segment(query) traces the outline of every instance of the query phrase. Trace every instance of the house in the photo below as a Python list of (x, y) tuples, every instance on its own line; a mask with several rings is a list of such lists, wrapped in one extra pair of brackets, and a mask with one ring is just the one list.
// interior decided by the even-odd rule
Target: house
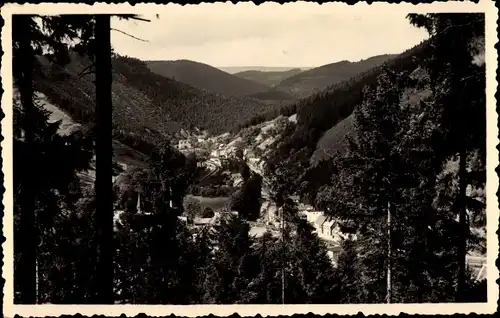
[(301, 202), (299, 202), (298, 205), (298, 210), (301, 211), (313, 211), (314, 209), (311, 205), (305, 204)]
[(221, 154), (221, 150), (217, 149), (215, 150), (213, 150), (210, 154), (211, 157), (219, 157)]
[(250, 227), (249, 234), (249, 235), (254, 237), (257, 238), (261, 237), (267, 232), (267, 228), (264, 226), (252, 226), (254, 227)]
[(300, 213), (305, 216), (308, 222), (313, 223), (317, 220), (319, 216), (323, 215), (323, 211), (309, 211), (305, 210), (307, 211), (301, 211)]
[(214, 218), (227, 217), (232, 215), (237, 216), (238, 216), (238, 212), (236, 211), (229, 211), (224, 208), (223, 209), (219, 211), (215, 211), (214, 214)]
[(314, 222), (314, 226), (318, 232), (319, 235), (319, 233), (324, 234), (324, 228), (323, 224), (324, 224), (326, 220), (326, 216), (324, 215), (319, 215)]
[(341, 240), (343, 236), (341, 234), (338, 224), (337, 220), (335, 220), (323, 214), (318, 217), (313, 223), (313, 224), (317, 231), (318, 236), (323, 239), (337, 242)]
[(211, 226), (211, 225), (215, 224), (216, 219), (215, 217), (209, 218), (205, 218), (195, 217), (193, 221), (195, 227)]

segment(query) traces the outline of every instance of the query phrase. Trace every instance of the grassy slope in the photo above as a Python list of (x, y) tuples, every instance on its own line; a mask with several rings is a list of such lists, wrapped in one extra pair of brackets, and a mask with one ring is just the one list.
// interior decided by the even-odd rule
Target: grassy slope
[[(346, 137), (354, 137), (353, 132), (354, 126), (354, 116), (353, 113), (325, 132), (316, 145), (316, 149), (311, 157), (310, 162), (312, 166), (317, 165), (319, 161), (329, 159), (336, 153), (343, 155), (346, 146), (347, 148)], [(417, 106), (423, 99), (424, 101), (429, 97), (431, 93), (430, 89), (426, 88), (427, 89), (418, 90), (414, 89), (406, 91), (401, 104), (412, 106)]]
[(346, 137), (351, 135), (353, 130), (354, 119), (354, 115), (352, 114), (346, 118), (330, 129), (321, 137), (316, 146), (316, 149), (312, 155), (310, 161), (311, 165), (313, 166), (317, 164), (322, 160), (330, 159), (335, 153), (343, 154), (346, 146)]
[(149, 69), (155, 73), (187, 84), (197, 88), (206, 90), (225, 95), (240, 96), (250, 95), (269, 90), (269, 86), (250, 80), (232, 75), (209, 65), (188, 60), (178, 60), (176, 61), (147, 61), (146, 63)]
[(380, 55), (356, 62), (343, 61), (326, 65), (305, 71), (285, 79), (277, 85), (276, 88), (298, 97), (304, 97), (328, 86), (333, 85), (356, 75), (385, 62), (396, 55)]

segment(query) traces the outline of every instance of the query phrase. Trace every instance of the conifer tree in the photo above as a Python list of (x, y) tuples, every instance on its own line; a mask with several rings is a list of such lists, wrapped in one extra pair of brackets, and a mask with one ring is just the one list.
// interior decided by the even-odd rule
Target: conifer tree
[(358, 255), (357, 246), (356, 242), (351, 239), (347, 239), (342, 242), (341, 248), (342, 248), (337, 260), (337, 265), (335, 271), (336, 279), (334, 287), (335, 288), (334, 293), (339, 303), (350, 304), (362, 302), (362, 292), (364, 288), (362, 279), (360, 279), (359, 272), (360, 261)]
[(318, 304), (333, 303), (338, 301), (334, 292), (336, 285), (333, 266), (331, 260), (327, 254), (326, 246), (314, 232), (313, 226), (304, 218), (298, 215), (294, 203), (288, 199), (284, 206), (284, 210), (288, 215), (294, 235), (291, 235), (287, 244), (289, 256), (289, 262), (287, 267), (289, 274), (285, 276), (288, 280), (286, 294), (292, 297), (287, 298), (286, 303), (305, 303)]
[[(75, 186), (69, 186), (76, 181), (75, 171), (86, 169), (89, 159), (81, 139), (73, 135), (66, 138), (56, 136), (58, 123), (48, 124), (48, 119), (34, 99), (35, 95), (34, 78), (41, 75), (38, 59), (44, 49), (49, 50), (45, 57), (54, 62), (63, 65), (69, 61), (68, 46), (61, 40), (68, 39), (74, 40), (79, 38), (85, 43), (84, 35), (78, 32), (88, 28), (89, 20), (72, 15), (64, 16), (44, 16), (14, 15), (13, 20), (13, 68), (14, 84), (18, 88), (21, 108), (14, 112), (18, 115), (15, 119), (17, 136), (14, 141), (14, 152), (17, 159), (14, 168), (14, 181), (16, 185), (15, 202), (15, 213), (18, 227), (16, 231), (23, 238), (15, 248), (16, 259), (15, 270), (16, 301), (26, 304), (36, 303), (37, 247), (40, 243), (43, 228), (39, 218), (51, 218), (60, 207), (53, 202), (60, 195), (67, 204), (74, 202), (75, 196), (68, 195), (69, 190), (75, 190)], [(39, 162), (43, 170), (32, 164), (33, 160)]]
[(242, 217), (247, 220), (254, 221), (260, 216), (261, 195), (262, 183), (262, 178), (259, 174), (253, 173), (249, 173), (249, 177), (245, 180), (241, 189), (233, 195), (231, 204), (231, 208), (239, 212)]
[(260, 269), (259, 274), (250, 282), (248, 287), (249, 291), (253, 295), (253, 299), (249, 302), (256, 304), (278, 304), (282, 303), (282, 295), (281, 258), (277, 257), (281, 253), (279, 241), (269, 232), (265, 232), (263, 236), (257, 239), (255, 249), (255, 253), (258, 258), (258, 262)]
[[(335, 161), (338, 174), (334, 176), (332, 186), (317, 199), (327, 208), (327, 213), (344, 220), (344, 225), (360, 235), (359, 240), (360, 276), (366, 287), (360, 298), (363, 302), (408, 301), (404, 298), (408, 293), (408, 286), (414, 286), (418, 289), (426, 286), (426, 280), (419, 276), (424, 267), (419, 261), (414, 273), (403, 269), (410, 266), (411, 251), (419, 251), (419, 258), (425, 260), (429, 255), (426, 246), (426, 231), (431, 215), (422, 215), (432, 209), (432, 198), (433, 184), (430, 180), (436, 177), (435, 167), (426, 163), (425, 159), (429, 154), (428, 149), (422, 146), (420, 136), (412, 129), (413, 109), (401, 107), (402, 93), (408, 85), (412, 85), (412, 79), (406, 74), (395, 74), (388, 71), (380, 77), (376, 91), (366, 91), (362, 105), (355, 110), (356, 136), (351, 140), (348, 153)], [(388, 213), (392, 223), (387, 223)], [(356, 227), (350, 227), (353, 221)], [(387, 286), (386, 290), (380, 286)]]
[[(440, 137), (434, 143), (437, 160), (446, 161), (453, 156), (458, 156), (458, 193), (454, 195), (452, 208), (458, 214), (459, 222), (459, 233), (457, 243), (457, 261), (459, 265), (457, 293), (457, 301), (464, 301), (464, 295), (466, 287), (466, 257), (470, 235), (470, 223), (467, 216), (467, 210), (481, 213), (485, 206), (467, 194), (467, 188), (471, 185), (484, 188), (485, 178), (485, 143), (486, 139), (485, 80), (484, 47), (482, 49), (483, 58), (476, 59), (482, 53), (477, 51), (476, 44), (484, 40), (485, 18), (483, 14), (443, 14), (409, 15), (410, 22), (418, 27), (424, 27), (431, 36), (432, 53), (427, 62), (435, 97), (434, 108), (439, 110), (437, 117), (442, 133)], [(469, 156), (474, 152), (478, 153), (480, 158), (477, 170), (470, 172)], [(455, 52), (451, 56), (448, 52)]]
[(250, 303), (253, 297), (246, 292), (249, 283), (257, 276), (259, 268), (257, 262), (253, 261), (256, 257), (252, 251), (253, 240), (249, 234), (249, 224), (236, 216), (232, 215), (227, 218), (220, 218), (220, 224), (215, 225), (211, 237), (211, 243), (214, 249), (213, 256), (209, 265), (211, 269), (207, 276), (207, 281), (205, 285), (207, 289), (206, 299), (210, 302), (218, 304)]

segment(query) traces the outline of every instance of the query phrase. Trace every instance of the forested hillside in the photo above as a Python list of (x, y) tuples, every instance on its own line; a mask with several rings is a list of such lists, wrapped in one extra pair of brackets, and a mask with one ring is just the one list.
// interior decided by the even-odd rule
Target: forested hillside
[[(149, 143), (153, 143), (157, 140), (167, 138), (180, 129), (181, 125), (169, 116), (166, 109), (157, 104), (154, 100), (144, 92), (130, 85), (125, 77), (115, 71), (113, 81), (113, 116), (114, 136), (130, 145), (126, 140), (136, 138)], [(35, 84), (38, 90), (46, 96), (49, 101), (67, 113), (79, 123), (93, 125), (95, 108), (95, 76), (91, 71), (91, 61), (80, 57), (76, 54), (71, 54), (72, 62), (64, 67), (49, 62), (43, 57), (39, 58), (43, 66), (42, 70), (43, 74), (36, 79)], [(115, 66), (120, 62), (115, 59)]]
[[(386, 65), (303, 101), (298, 107), (298, 128), (284, 138), (270, 164), (268, 173), (280, 181), (289, 180), (288, 187), (331, 217), (337, 220), (344, 232), (356, 234), (356, 239), (344, 241), (338, 267), (344, 269), (346, 274), (342, 279), (345, 293), (351, 295), (350, 302), (417, 302), (454, 301), (463, 302), (474, 293), (484, 298), (486, 284), (477, 284), (467, 260), (471, 255), (485, 255), (486, 197), (486, 124), (484, 38), (484, 16), (480, 14), (410, 14), (409, 19), (412, 24), (426, 29), (431, 36), (429, 40), (403, 54)], [(308, 162), (314, 151), (313, 166)]]
[(276, 85), (276, 88), (297, 97), (304, 97), (309, 95), (328, 86), (341, 82), (366, 71), (387, 61), (395, 56), (387, 54), (373, 57), (356, 62), (344, 61), (334, 63), (311, 69), (286, 78)]
[(302, 72), (302, 70), (298, 68), (293, 69), (284, 71), (266, 71), (252, 70), (239, 72), (234, 74), (236, 76), (266, 85), (270, 87), (274, 87), (287, 78), (293, 76)]
[[(303, 171), (309, 167), (310, 159), (317, 147), (318, 142), (325, 132), (332, 128), (351, 115), (356, 106), (361, 104), (363, 97), (363, 90), (368, 87), (374, 87), (377, 83), (377, 76), (386, 68), (390, 68), (396, 72), (415, 69), (418, 65), (415, 58), (422, 57), (428, 49), (427, 42), (423, 42), (386, 62), (383, 67), (379, 66), (334, 85), (286, 107), (282, 108), (281, 113), (291, 113), (295, 110), (297, 114), (297, 127), (294, 131), (283, 137), (274, 154), (268, 160), (270, 172), (273, 168), (273, 165), (279, 162), (283, 162), (283, 158), (287, 158), (286, 163), (297, 182)], [(340, 133), (333, 131), (328, 135), (334, 137), (331, 144), (343, 147), (343, 134), (348, 132), (350, 125), (346, 123), (338, 127), (343, 127)], [(339, 150), (321, 143), (319, 152), (326, 148), (328, 153), (334, 153)]]
[(153, 72), (160, 75), (192, 86), (196, 88), (202, 89), (221, 94), (235, 96), (245, 96), (267, 91), (270, 87), (258, 82), (233, 75), (206, 64), (188, 60), (176, 60), (174, 61), (146, 61), (147, 67)]
[[(198, 89), (154, 73), (150, 71), (144, 62), (133, 58), (115, 55), (113, 59), (113, 98), (114, 104), (113, 121), (116, 134), (135, 135), (150, 139), (171, 136), (181, 128), (192, 128), (196, 127), (207, 130), (212, 133), (222, 133), (236, 128), (242, 122), (251, 118), (257, 114), (279, 106), (271, 103), (266, 103), (254, 98), (242, 98), (225, 96)], [(95, 99), (94, 76), (88, 67), (93, 63), (74, 54), (71, 63), (63, 68), (45, 61), (45, 77), (40, 77), (37, 81), (37, 85), (42, 93), (46, 95), (52, 103), (62, 108), (77, 120), (86, 123), (92, 122), (94, 109), (93, 104)]]

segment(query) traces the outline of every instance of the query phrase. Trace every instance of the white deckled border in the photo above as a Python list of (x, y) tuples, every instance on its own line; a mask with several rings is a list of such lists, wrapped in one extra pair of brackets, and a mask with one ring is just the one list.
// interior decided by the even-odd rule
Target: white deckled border
[[(12, 317), (16, 314), (23, 316), (58, 316), (62, 314), (81, 314), (87, 316), (98, 314), (113, 316), (124, 314), (132, 316), (142, 313), (152, 316), (163, 316), (173, 314), (180, 316), (201, 316), (211, 314), (218, 316), (225, 316), (237, 313), (241, 316), (253, 316), (257, 314), (268, 316), (315, 313), (320, 315), (328, 313), (343, 314), (380, 314), (397, 315), (401, 313), (439, 314), (470, 313), (496, 313), (499, 292), (496, 281), (500, 275), (495, 265), (499, 245), (497, 236), (499, 212), (496, 193), (499, 183), (495, 169), (498, 165), (498, 153), (495, 147), (499, 143), (498, 134), (495, 92), (497, 85), (496, 77), (497, 55), (494, 46), (498, 41), (496, 26), (498, 11), (493, 1), (482, 0), (478, 3), (451, 1), (447, 2), (415, 5), (407, 3), (398, 4), (376, 3), (369, 5), (363, 2), (352, 6), (342, 3), (330, 3), (322, 5), (327, 9), (365, 14), (373, 14), (379, 11), (384, 13), (397, 11), (406, 13), (445, 12), (484, 12), (486, 17), (486, 29), (487, 123), (487, 263), (488, 302), (475, 304), (382, 304), (362, 305), (358, 304), (346, 305), (192, 305), (188, 306), (154, 305), (13, 305), (13, 218), (12, 163), (12, 58), (11, 17), (13, 13), (34, 13), (43, 15), (71, 13), (77, 14), (94, 13), (136, 13), (153, 16), (161, 10), (167, 10), (176, 4), (161, 5), (149, 4), (139, 4), (132, 7), (128, 4), (109, 4), (101, 3), (92, 5), (80, 4), (8, 4), (2, 7), (1, 13), (5, 23), (2, 32), (2, 47), (4, 51), (1, 70), (3, 89), (2, 106), (5, 117), (1, 123), (2, 134), (5, 138), (2, 144), (2, 153), (5, 190), (3, 200), (4, 208), (3, 231), (6, 241), (3, 245), (4, 260), (3, 269), (3, 276), (5, 280), (3, 305), (5, 317)], [(320, 5), (313, 3), (289, 3), (284, 6), (296, 6), (299, 11), (302, 6)], [(224, 5), (233, 5), (229, 3), (204, 4), (198, 5), (211, 9)], [(282, 5), (268, 2), (260, 5), (271, 9)], [(236, 5), (254, 6), (252, 3), (240, 3)]]

